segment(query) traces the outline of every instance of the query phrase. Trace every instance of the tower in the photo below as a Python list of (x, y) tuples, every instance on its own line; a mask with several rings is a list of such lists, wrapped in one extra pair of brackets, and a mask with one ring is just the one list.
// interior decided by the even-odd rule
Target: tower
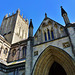
[(71, 45), (72, 49), (72, 51), (75, 57), (75, 40), (74, 42), (75, 38), (75, 23), (70, 23), (67, 13), (62, 7), (61, 5), (61, 14), (63, 18), (66, 25), (65, 28), (67, 32)]
[(1, 34), (5, 37), (8, 42), (12, 44), (22, 40), (25, 39), (29, 38), (28, 37), (28, 20), (26, 20), (23, 18), (24, 17), (20, 15), (20, 10), (18, 9), (15, 14), (10, 15), (12, 16), (8, 15), (10, 16), (7, 15), (5, 16), (2, 22), (1, 27)]
[(63, 18), (66, 25), (70, 23), (67, 13), (62, 7), (61, 5), (61, 14)]
[(33, 50), (33, 28), (32, 19), (30, 19), (29, 32), (29, 37), (27, 43), (27, 48), (26, 55), (26, 59), (25, 68), (26, 66), (25, 71), (25, 75), (31, 75), (32, 69), (32, 65), (33, 59), (32, 58), (33, 52), (32, 54)]

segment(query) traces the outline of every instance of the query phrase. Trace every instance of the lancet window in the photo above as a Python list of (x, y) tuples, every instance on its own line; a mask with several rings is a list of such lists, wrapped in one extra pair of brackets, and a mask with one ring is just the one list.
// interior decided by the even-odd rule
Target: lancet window
[(45, 41), (47, 41), (47, 37), (46, 32), (44, 33)]
[(47, 32), (48, 34), (48, 40), (51, 40), (50, 36), (50, 32), (48, 28)]

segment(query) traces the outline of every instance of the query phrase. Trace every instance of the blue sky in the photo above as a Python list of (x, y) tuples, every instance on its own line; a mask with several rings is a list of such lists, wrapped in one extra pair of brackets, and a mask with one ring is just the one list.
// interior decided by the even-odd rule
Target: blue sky
[(75, 0), (1, 0), (0, 3), (0, 25), (1, 25), (4, 15), (9, 14), (10, 13), (11, 15), (14, 10), (14, 14), (18, 8), (19, 8), (21, 12), (21, 16), (23, 12), (24, 17), (27, 16), (25, 17), (29, 19), (28, 20), (32, 19), (34, 27), (34, 34), (38, 28), (43, 20), (45, 16), (45, 11), (47, 13), (48, 17), (54, 20), (63, 25), (65, 24), (61, 15), (60, 6), (64, 6), (62, 7), (67, 11), (70, 21), (71, 22), (75, 22)]

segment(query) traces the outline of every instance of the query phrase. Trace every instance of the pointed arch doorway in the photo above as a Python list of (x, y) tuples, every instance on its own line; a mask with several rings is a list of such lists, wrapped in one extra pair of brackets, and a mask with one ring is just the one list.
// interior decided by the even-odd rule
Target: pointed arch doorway
[(65, 71), (61, 65), (56, 62), (54, 62), (51, 67), (48, 75), (67, 75)]
[[(53, 75), (53, 72), (56, 71), (57, 75), (61, 75), (63, 74), (64, 75), (74, 75), (75, 73), (75, 67), (74, 63), (75, 63), (72, 59), (66, 52), (59, 48), (52, 46), (50, 46), (46, 48), (41, 54), (38, 58), (34, 67), (32, 75)], [(61, 73), (57, 71), (61, 70), (62, 74), (61, 74), (59, 74)], [(56, 66), (56, 68), (54, 67)], [(55, 73), (54, 75), (56, 75)], [(55, 71), (54, 69), (55, 68)]]

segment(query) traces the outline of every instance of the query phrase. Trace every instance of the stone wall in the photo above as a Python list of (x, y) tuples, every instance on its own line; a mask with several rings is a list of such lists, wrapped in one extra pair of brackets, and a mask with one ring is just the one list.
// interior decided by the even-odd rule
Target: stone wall
[(17, 18), (15, 26), (14, 31), (12, 42), (12, 44), (17, 42), (28, 38), (28, 21), (25, 21), (20, 14), (16, 16), (18, 17)]
[(75, 54), (75, 27), (69, 27), (68, 30), (71, 42), (72, 42), (73, 50), (74, 56)]
[(8, 58), (8, 62), (18, 61), (19, 60), (24, 59), (25, 61), (26, 55), (27, 44), (26, 40), (22, 40), (24, 41), (21, 41), (17, 43), (11, 45), (11, 47)]
[[(0, 35), (0, 59), (6, 61), (7, 61), (8, 56), (10, 48), (10, 44), (6, 41), (4, 37)], [(1, 62), (1, 61), (0, 60), (0, 62)]]
[(44, 51), (44, 49), (51, 45), (52, 46), (58, 47), (59, 48), (63, 50), (69, 54), (73, 59), (74, 57), (72, 52), (72, 48), (68, 37), (64, 37), (53, 41), (46, 42), (39, 44), (35, 45), (33, 48), (33, 67), (35, 63), (40, 54)]

